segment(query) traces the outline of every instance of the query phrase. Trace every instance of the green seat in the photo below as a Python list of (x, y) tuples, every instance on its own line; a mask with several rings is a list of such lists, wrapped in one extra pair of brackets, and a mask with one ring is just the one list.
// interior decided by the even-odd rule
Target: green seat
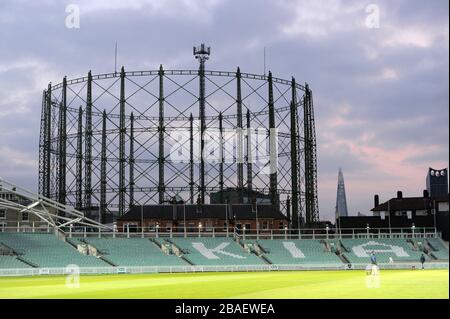
[(37, 267), (51, 268), (54, 267), (66, 267), (69, 265), (75, 265), (79, 267), (108, 267), (109, 265), (96, 257), (82, 254), (69, 244), (58, 238), (54, 234), (42, 233), (12, 233), (4, 232), (0, 234), (0, 242), (11, 248), (16, 252), (21, 254), (21, 257)]
[[(365, 263), (363, 264), (371, 263), (370, 254), (374, 250), (378, 263), (389, 263), (391, 257), (394, 262), (419, 262), (422, 252), (417, 250), (414, 250), (412, 245), (405, 239), (344, 239), (340, 241), (347, 251), (343, 255), (352, 263)], [(429, 260), (428, 256), (424, 254), (425, 258)]]
[(449, 260), (449, 253), (448, 248), (444, 245), (440, 239), (436, 238), (429, 238), (431, 239), (427, 239), (428, 244), (430, 248), (432, 248), (431, 254), (435, 256), (438, 260)]
[(7, 269), (26, 268), (30, 268), (32, 267), (28, 265), (19, 260), (16, 256), (8, 256), (0, 255), (0, 269)]
[(175, 255), (167, 255), (153, 242), (148, 239), (142, 238), (85, 238), (84, 241), (95, 248), (100, 251), (107, 260), (117, 266), (184, 266), (188, 264)]
[(260, 240), (256, 243), (267, 253), (263, 255), (273, 264), (280, 265), (342, 265), (342, 262), (338, 256), (332, 252), (326, 250), (324, 245), (318, 240), (301, 239), (289, 240), (276, 240)]

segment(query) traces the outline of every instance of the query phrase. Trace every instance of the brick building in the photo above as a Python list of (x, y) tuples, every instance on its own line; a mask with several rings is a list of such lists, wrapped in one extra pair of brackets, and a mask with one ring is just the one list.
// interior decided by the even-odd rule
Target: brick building
[(256, 229), (258, 219), (260, 230), (267, 229), (283, 229), (288, 226), (288, 221), (285, 215), (278, 211), (273, 209), (271, 205), (257, 205), (256, 209), (252, 209), (252, 205), (246, 204), (234, 204), (226, 205), (214, 204), (201, 206), (189, 204), (185, 204), (169, 205), (160, 205), (138, 206), (132, 207), (124, 216), (117, 218), (117, 227), (119, 231), (126, 231), (127, 227), (131, 231), (138, 231), (143, 224), (144, 231), (156, 231), (156, 227), (161, 231), (183, 232), (185, 228), (187, 232), (191, 232), (198, 231), (200, 226), (201, 231), (210, 232), (214, 231), (218, 232), (222, 232), (226, 231), (227, 223), (230, 231), (235, 227), (239, 229)]

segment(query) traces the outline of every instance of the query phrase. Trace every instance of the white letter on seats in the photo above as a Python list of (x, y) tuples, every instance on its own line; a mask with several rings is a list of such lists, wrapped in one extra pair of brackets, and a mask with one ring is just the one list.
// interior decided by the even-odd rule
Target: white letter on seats
[(223, 251), (223, 249), (229, 245), (231, 243), (225, 242), (224, 242), (219, 245), (215, 248), (211, 249), (205, 247), (204, 243), (198, 242), (193, 242), (192, 245), (195, 249), (199, 251), (202, 255), (208, 259), (219, 259), (221, 258), (214, 254), (215, 253), (229, 256), (234, 258), (241, 259), (246, 259), (246, 257), (238, 255)]
[[(369, 252), (380, 253), (393, 253), (398, 257), (409, 257), (409, 254), (400, 246), (386, 244), (374, 241), (369, 241), (367, 243), (355, 246), (352, 249), (355, 255), (360, 258), (369, 257), (368, 251)], [(380, 246), (380, 248), (376, 249), (371, 248), (366, 250), (365, 246), (369, 246), (371, 247), (376, 246)]]
[(299, 248), (297, 248), (294, 242), (283, 242), (283, 246), (287, 249), (294, 259), (295, 258), (305, 258), (305, 256)]

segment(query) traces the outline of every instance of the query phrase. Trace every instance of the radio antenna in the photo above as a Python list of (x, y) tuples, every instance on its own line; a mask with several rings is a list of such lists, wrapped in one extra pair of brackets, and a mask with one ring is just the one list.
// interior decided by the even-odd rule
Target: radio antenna
[(115, 75), (117, 72), (117, 40), (115, 43), (115, 56), (114, 61), (115, 67), (114, 65), (115, 71)]

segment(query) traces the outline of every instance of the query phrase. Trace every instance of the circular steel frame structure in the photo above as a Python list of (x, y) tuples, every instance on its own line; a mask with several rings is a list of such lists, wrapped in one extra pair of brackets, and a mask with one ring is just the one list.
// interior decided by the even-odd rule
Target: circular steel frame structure
[[(208, 204), (208, 194), (230, 188), (237, 190), (239, 202), (245, 203), (254, 191), (270, 195), (270, 201), (291, 219), (293, 227), (318, 221), (316, 146), (312, 93), (308, 85), (297, 84), (295, 79), (285, 80), (273, 76), (242, 73), (239, 68), (234, 72), (205, 70), (205, 62), (201, 60), (199, 70), (164, 70), (162, 66), (156, 71), (125, 71), (124, 67), (118, 72), (94, 75), (89, 72), (87, 76), (70, 80), (65, 77), (62, 82), (48, 87), (43, 93), (39, 153), (39, 193), (45, 196), (85, 211), (98, 207), (101, 217), (114, 211), (122, 216), (133, 205), (161, 204), (177, 194), (188, 203)], [(275, 157), (267, 161), (256, 158), (264, 142)], [(200, 155), (199, 148), (218, 160), (208, 161)], [(207, 146), (208, 132), (216, 132), (208, 138), (215, 143), (213, 148)], [(259, 136), (257, 143), (251, 143), (253, 136)]]

